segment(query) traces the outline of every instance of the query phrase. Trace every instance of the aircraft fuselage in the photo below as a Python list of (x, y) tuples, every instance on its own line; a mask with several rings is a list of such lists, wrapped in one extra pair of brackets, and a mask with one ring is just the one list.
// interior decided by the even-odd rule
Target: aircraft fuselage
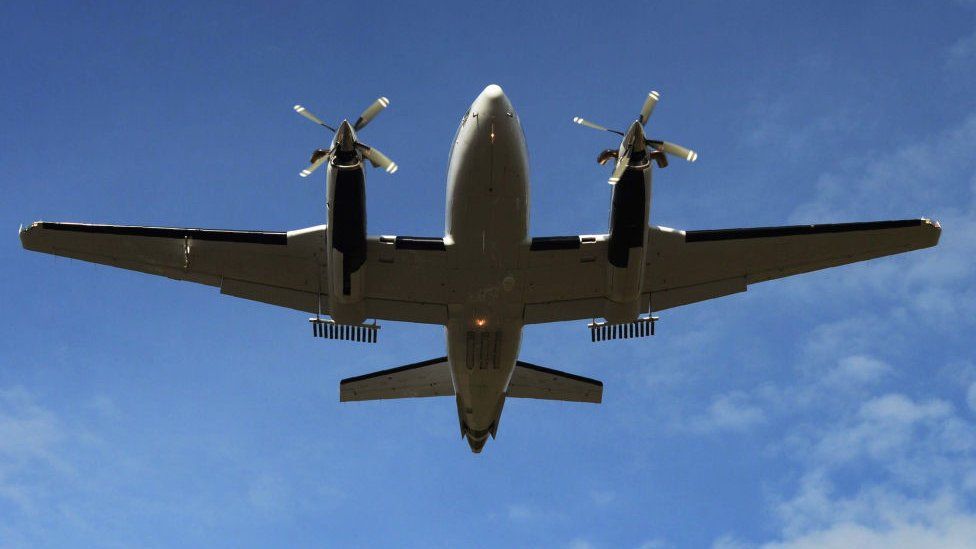
[(489, 434), (494, 434), (504, 401), (506, 389), (518, 357), (523, 323), (521, 297), (517, 289), (519, 281), (519, 254), (529, 240), (528, 231), (529, 192), (527, 151), (520, 123), (509, 101), (499, 86), (491, 85), (482, 92), (462, 119), (451, 153), (448, 169), (445, 244), (450, 247), (459, 272), (452, 282), (462, 285), (457, 294), (465, 296), (465, 302), (450, 306), (446, 338), (462, 431), (475, 451), (480, 450)]

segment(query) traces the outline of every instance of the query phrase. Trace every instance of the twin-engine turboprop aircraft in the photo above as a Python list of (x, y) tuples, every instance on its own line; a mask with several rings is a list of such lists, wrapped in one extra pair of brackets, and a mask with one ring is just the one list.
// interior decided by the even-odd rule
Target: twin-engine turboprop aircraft
[(357, 134), (389, 103), (384, 97), (373, 103), (353, 125), (346, 121), (333, 128), (298, 105), (296, 112), (335, 133), (329, 150), (316, 150), (302, 177), (327, 163), (328, 224), (285, 232), (264, 232), (36, 222), (19, 233), (24, 248), (220, 287), (221, 293), (313, 313), (313, 336), (375, 343), (379, 319), (445, 325), (448, 355), (340, 381), (340, 401), (455, 395), (461, 432), (474, 452), (480, 452), (489, 436), (495, 437), (503, 405), (507, 397), (600, 403), (602, 382), (517, 360), (524, 324), (592, 319), (588, 325), (593, 342), (653, 335), (654, 312), (744, 291), (749, 284), (937, 245), (941, 228), (929, 219), (695, 231), (684, 231), (649, 225), (652, 162), (663, 169), (669, 155), (693, 162), (698, 155), (678, 145), (646, 138), (643, 130), (660, 96), (651, 91), (638, 117), (625, 133), (576, 118), (577, 123), (622, 135), (620, 146), (599, 154), (601, 164), (614, 160), (609, 234), (530, 237), (528, 231), (529, 194), (526, 146), (518, 117), (499, 85), (488, 85), (463, 116), (451, 150), (447, 179), (446, 227), (444, 237), (366, 236), (364, 160), (393, 174), (397, 166), (383, 154), (359, 141)]

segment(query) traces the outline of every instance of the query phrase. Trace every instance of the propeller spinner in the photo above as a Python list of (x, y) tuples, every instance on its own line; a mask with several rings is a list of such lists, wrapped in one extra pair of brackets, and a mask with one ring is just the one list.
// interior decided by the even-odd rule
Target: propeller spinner
[(623, 137), (619, 150), (607, 149), (598, 156), (598, 161), (601, 165), (606, 164), (612, 157), (617, 159), (614, 171), (609, 181), (612, 185), (617, 182), (629, 165), (631, 155), (636, 147), (643, 146), (647, 150), (655, 151), (651, 154), (657, 161), (660, 167), (665, 167), (668, 163), (661, 153), (678, 157), (690, 162), (696, 162), (698, 155), (694, 151), (673, 143), (657, 140), (647, 139), (643, 131), (654, 109), (660, 98), (660, 94), (656, 91), (651, 91), (645, 100), (637, 119), (626, 133), (597, 124), (577, 116), (572, 119), (576, 123), (593, 129), (613, 133)]
[(294, 105), (294, 109), (298, 114), (336, 134), (331, 149), (318, 149), (314, 151), (310, 160), (310, 165), (300, 172), (300, 177), (307, 177), (335, 155), (343, 153), (354, 153), (369, 161), (374, 167), (381, 168), (391, 174), (397, 171), (398, 165), (378, 150), (358, 141), (355, 132), (364, 128), (384, 109), (389, 105), (389, 100), (384, 97), (380, 97), (364, 110), (353, 125), (344, 120), (337, 128), (327, 124), (318, 117), (301, 105)]

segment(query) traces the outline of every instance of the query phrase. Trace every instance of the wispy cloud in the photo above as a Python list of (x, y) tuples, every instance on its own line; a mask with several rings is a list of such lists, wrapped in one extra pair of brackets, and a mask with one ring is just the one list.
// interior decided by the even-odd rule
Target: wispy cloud
[(970, 547), (976, 536), (976, 421), (976, 381), (968, 364), (970, 347), (948, 348), (938, 358), (946, 364), (919, 364), (934, 374), (947, 368), (953, 372), (943, 380), (955, 394), (943, 394), (927, 384), (899, 385), (902, 356), (909, 350), (903, 336), (919, 326), (952, 339), (976, 329), (976, 294), (970, 284), (976, 273), (976, 181), (976, 116), (974, 112), (952, 129), (858, 163), (842, 163), (820, 176), (815, 196), (793, 212), (793, 222), (836, 221), (863, 218), (866, 211), (882, 218), (908, 204), (917, 204), (919, 214), (939, 215), (945, 228), (941, 244), (934, 250), (855, 267), (851, 276), (812, 277), (791, 288), (812, 302), (828, 294), (835, 300), (861, 299), (873, 305), (868, 313), (821, 322), (798, 347), (797, 370), (801, 377), (751, 390), (738, 401), (761, 407), (767, 425), (775, 428), (779, 419), (788, 418), (794, 427), (784, 434), (782, 453), (796, 464), (799, 474), (793, 490), (770, 498), (781, 532), (767, 543), (726, 536), (716, 539), (715, 547)]
[(961, 70), (973, 67), (976, 63), (976, 30), (973, 33), (963, 37), (956, 41), (948, 51), (946, 59), (946, 65), (949, 70)]
[[(949, 496), (918, 500), (906, 499), (893, 494), (883, 492), (866, 494), (843, 502), (831, 501), (826, 502), (847, 517), (821, 529), (811, 531), (784, 541), (764, 544), (766, 549), (783, 548), (891, 548), (934, 549), (971, 547), (976, 535), (976, 516), (959, 510), (959, 502)], [(875, 519), (873, 525), (864, 520), (866, 515)]]
[(873, 383), (888, 375), (893, 370), (889, 364), (874, 357), (860, 354), (845, 357), (839, 360), (837, 366), (825, 375), (824, 383), (840, 388)]
[(37, 479), (55, 475), (63, 475), (71, 473), (71, 467), (59, 454), (59, 447), (66, 438), (67, 434), (62, 422), (53, 412), (39, 405), (31, 394), (21, 387), (0, 390), (0, 497), (13, 502), (22, 513), (32, 514), (39, 508), (38, 499), (45, 488), (43, 482), (38, 484)]
[(736, 391), (714, 397), (705, 414), (693, 417), (689, 421), (689, 428), (699, 432), (733, 431), (740, 432), (745, 431), (766, 421), (766, 414), (756, 403), (751, 395), (742, 391)]

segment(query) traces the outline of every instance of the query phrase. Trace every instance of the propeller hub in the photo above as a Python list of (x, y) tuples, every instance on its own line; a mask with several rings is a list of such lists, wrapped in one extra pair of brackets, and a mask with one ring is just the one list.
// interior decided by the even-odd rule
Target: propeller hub
[(334, 151), (351, 152), (355, 151), (356, 138), (356, 134), (351, 124), (346, 120), (345, 120), (338, 126), (334, 140)]
[(631, 125), (628, 130), (623, 141), (627, 144), (634, 144), (637, 149), (637, 145), (644, 142), (646, 138), (645, 135), (644, 128), (639, 121), (635, 121)]

